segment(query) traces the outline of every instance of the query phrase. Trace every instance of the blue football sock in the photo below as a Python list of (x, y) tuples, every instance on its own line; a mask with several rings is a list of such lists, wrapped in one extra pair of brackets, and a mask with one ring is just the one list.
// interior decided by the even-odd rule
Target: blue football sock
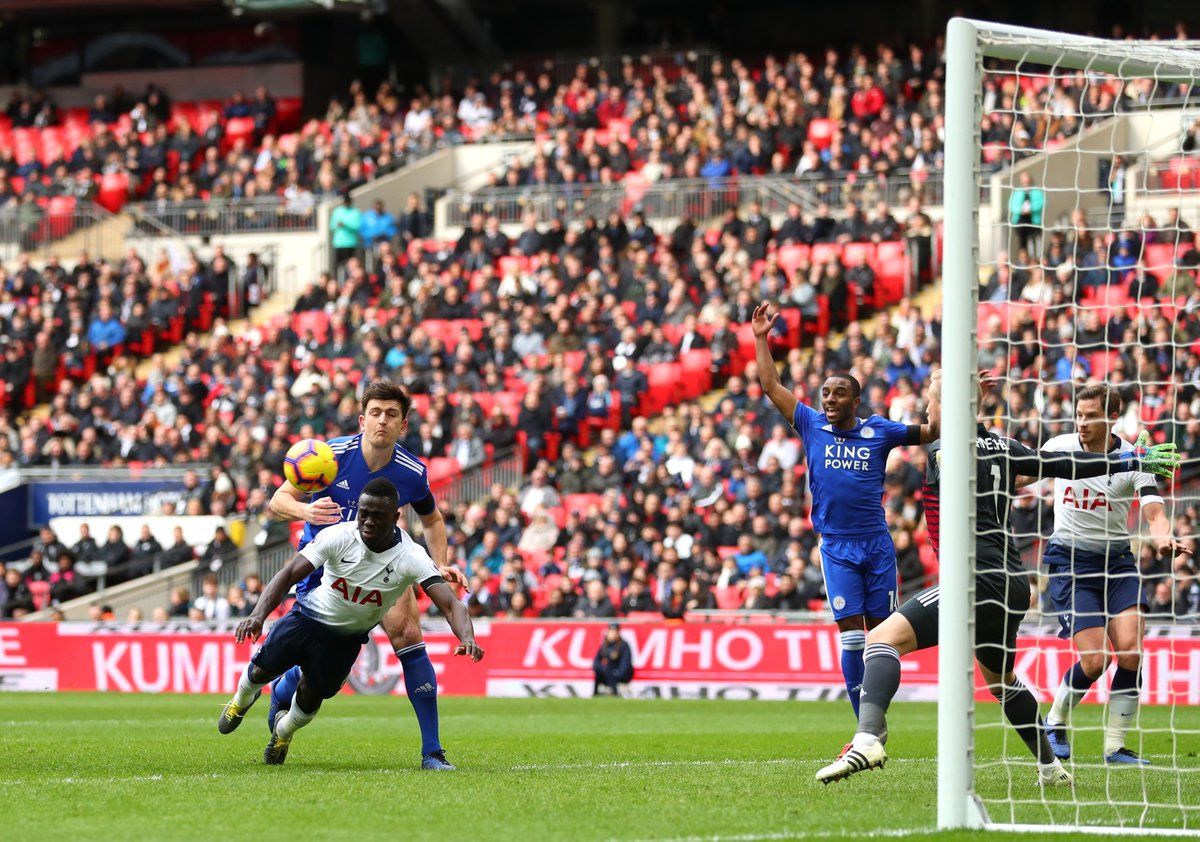
[(297, 690), (301, 675), (301, 668), (297, 665), (288, 670), (278, 679), (273, 691), (276, 701), (285, 706), (289, 706)]
[(859, 714), (860, 693), (864, 675), (864, 668), (863, 651), (866, 645), (866, 633), (862, 630), (840, 631), (841, 649), (841, 666), (850, 699), (856, 718)]
[(403, 668), (406, 690), (417, 717), (422, 739), (422, 755), (427, 755), (442, 750), (439, 735), (439, 727), (437, 701), (437, 683), (436, 674), (432, 663), (428, 656), (424, 642), (395, 652)]

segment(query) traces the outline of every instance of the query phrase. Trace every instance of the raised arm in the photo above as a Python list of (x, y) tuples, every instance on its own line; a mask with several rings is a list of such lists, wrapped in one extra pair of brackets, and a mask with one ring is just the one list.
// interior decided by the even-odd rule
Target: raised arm
[(794, 394), (780, 383), (775, 363), (770, 350), (767, 337), (774, 322), (779, 316), (778, 312), (768, 315), (770, 305), (765, 302), (756, 307), (751, 323), (756, 345), (756, 360), (760, 383), (764, 392), (785, 417), (789, 425), (792, 425), (798, 401)]
[(341, 510), (335, 501), (328, 497), (320, 498), (312, 502), (305, 502), (308, 495), (286, 482), (274, 492), (270, 502), (270, 511), (277, 519), (285, 521), (302, 521), (315, 525), (327, 525), (337, 523), (341, 520)]
[(475, 641), (472, 621), (465, 606), (455, 597), (449, 585), (444, 581), (436, 581), (429, 586), (424, 588), (434, 604), (447, 620), (452, 630), (460, 642), (454, 653), (456, 655), (466, 655), (476, 662), (483, 658), (484, 652)]
[(261, 636), (264, 621), (278, 606), (294, 586), (305, 578), (315, 569), (313, 563), (303, 555), (297, 553), (290, 562), (274, 575), (265, 587), (251, 615), (240, 623), (235, 631), (235, 640), (240, 643), (247, 639), (256, 640)]

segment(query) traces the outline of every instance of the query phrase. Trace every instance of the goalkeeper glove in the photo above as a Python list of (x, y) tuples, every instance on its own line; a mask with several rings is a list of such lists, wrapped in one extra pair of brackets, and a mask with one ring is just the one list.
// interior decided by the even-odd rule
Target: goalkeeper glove
[(1182, 462), (1175, 443), (1158, 444), (1152, 445), (1148, 431), (1142, 431), (1135, 443), (1133, 454), (1140, 470), (1167, 478), (1172, 478)]

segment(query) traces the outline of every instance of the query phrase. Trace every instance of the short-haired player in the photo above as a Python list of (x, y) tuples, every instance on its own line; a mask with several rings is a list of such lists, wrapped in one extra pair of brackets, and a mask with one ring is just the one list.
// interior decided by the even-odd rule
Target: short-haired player
[(867, 631), (882, 622), (896, 608), (897, 574), (895, 549), (883, 511), (884, 479), (888, 454), (896, 447), (932, 442), (939, 435), (936, 418), (923, 425), (906, 425), (875, 415), (860, 418), (861, 384), (849, 373), (830, 375), (821, 387), (821, 412), (799, 401), (792, 391), (781, 384), (767, 338), (778, 313), (771, 314), (765, 302), (755, 309), (751, 326), (756, 339), (756, 360), (762, 389), (804, 442), (812, 502), (811, 521), (820, 538), (820, 550), (827, 597), (840, 633), (842, 670), (855, 717), (858, 713)]
[[(1064, 760), (1072, 755), (1066, 729), (1072, 711), (1110, 664), (1109, 645), (1117, 661), (1111, 684), (1104, 741), (1104, 759), (1109, 764), (1143, 765), (1148, 762), (1124, 744), (1138, 709), (1145, 602), (1137, 564), (1131, 550), (1129, 523), (1131, 504), (1137, 500), (1157, 554), (1170, 557), (1179, 549), (1154, 475), (1147, 473), (1125, 473), (1090, 479), (1054, 479), (1054, 530), (1042, 557), (1049, 571), (1052, 603), (1061, 625), (1061, 637), (1071, 637), (1081, 658), (1064, 674), (1045, 722), (1055, 755)], [(1112, 432), (1122, 407), (1119, 392), (1105, 384), (1091, 384), (1078, 391), (1075, 402), (1075, 432), (1054, 437), (1041, 448), (1047, 452), (1129, 453), (1137, 448)], [(1143, 433), (1139, 443), (1145, 445), (1149, 434)]]
[[(357, 499), (368, 481), (383, 476), (397, 488), (399, 507), (410, 505), (419, 517), (428, 550), (443, 577), (451, 583), (466, 585), (462, 572), (449, 564), (446, 526), (430, 489), (426, 467), (399, 443), (406, 434), (411, 399), (404, 387), (384, 379), (366, 385), (360, 400), (360, 433), (329, 440), (338, 462), (338, 475), (326, 489), (310, 497), (287, 483), (277, 490), (271, 500), (271, 512), (281, 519), (306, 521), (299, 548), (303, 548), (329, 526), (356, 518)], [(440, 742), (436, 674), (424, 644), (415, 594), (409, 589), (384, 615), (381, 624), (403, 669), (406, 691), (415, 711), (422, 739), (422, 769), (452, 770)], [(268, 726), (286, 708), (296, 689), (301, 670), (296, 668), (283, 675), (272, 687)], [(303, 605), (322, 579), (319, 569), (297, 585), (297, 600)]]
[(239, 624), (234, 634), (237, 642), (260, 638), (265, 620), (299, 582), (315, 572), (322, 576), (319, 585), (272, 627), (267, 638), (240, 677), (235, 694), (223, 709), (217, 725), (222, 734), (236, 729), (267, 683), (297, 665), (302, 671), (287, 710), (275, 717), (263, 759), (269, 764), (283, 764), (295, 732), (313, 720), (323, 701), (338, 694), (371, 631), (398, 599), (418, 582), (445, 616), (460, 642), (456, 652), (478, 661), (484, 654), (475, 641), (471, 618), (424, 549), (398, 527), (399, 501), (397, 490), (387, 478), (377, 477), (368, 481), (356, 501), (357, 519), (326, 528), (269, 581), (251, 615)]

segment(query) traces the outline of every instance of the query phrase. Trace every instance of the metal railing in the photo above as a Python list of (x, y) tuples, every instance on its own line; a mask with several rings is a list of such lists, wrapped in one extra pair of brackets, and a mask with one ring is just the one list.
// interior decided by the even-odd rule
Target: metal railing
[(299, 201), (273, 196), (250, 199), (232, 199), (216, 198), (204, 201), (134, 203), (124, 208), (134, 217), (134, 234), (149, 237), (172, 236), (205, 236), (260, 232), (311, 232), (316, 230), (319, 199), (315, 196), (310, 200)]
[[(524, 476), (524, 456), (518, 448), (493, 458), (491, 463), (483, 465), (469, 471), (432, 483), (432, 490), (441, 509), (448, 509), (461, 502), (470, 503), (485, 497), (493, 485), (498, 483), (509, 489), (522, 487)], [(411, 507), (406, 507), (407, 530), (414, 535), (421, 535), (420, 520)]]
[[(80, 202), (70, 209), (58, 210), (52, 205), (42, 206), (33, 201), (6, 205), (0, 209), (0, 244), (14, 244), (22, 251), (35, 252), (46, 248), (69, 237), (81, 235), (81, 247), (93, 254), (119, 253), (123, 239), (120, 232), (108, 232), (101, 224), (114, 219), (114, 215), (102, 207), (89, 202)], [(97, 241), (106, 234), (113, 242), (105, 244)]]
[(268, 581), (294, 557), (296, 551), (289, 541), (282, 541), (260, 549), (249, 547), (243, 548), (236, 558), (222, 564), (215, 570), (202, 561), (195, 571), (191, 593), (193, 598), (201, 593), (204, 579), (211, 575), (215, 575), (219, 585), (219, 593), (222, 597), (230, 586), (241, 584), (249, 574), (257, 574), (264, 584)]
[(560, 217), (569, 220), (594, 216), (601, 220), (614, 210), (624, 215), (639, 209), (650, 219), (663, 220), (689, 216), (695, 220), (707, 219), (757, 199), (766, 214), (782, 214), (794, 203), (810, 214), (824, 201), (835, 210), (852, 200), (867, 208), (882, 200), (890, 206), (902, 205), (915, 195), (926, 205), (942, 205), (944, 189), (941, 171), (905, 171), (884, 177), (762, 176), (739, 176), (705, 179), (676, 179), (647, 185), (636, 180), (626, 183), (484, 188), (476, 191), (447, 191), (446, 225), (465, 227), (474, 213), (494, 214), (502, 224), (521, 223), (525, 211), (536, 211), (542, 220)]
[(455, 63), (436, 67), (431, 74), (434, 90), (438, 89), (443, 80), (449, 79), (454, 88), (462, 88), (473, 79), (486, 82), (493, 73), (500, 73), (506, 78), (511, 78), (516, 71), (524, 71), (533, 81), (543, 72), (548, 72), (555, 86), (567, 83), (575, 77), (578, 64), (586, 64), (593, 75), (603, 70), (611, 80), (616, 81), (622, 77), (623, 65), (633, 63), (639, 76), (648, 77), (652, 67), (662, 67), (669, 81), (677, 79), (683, 70), (695, 71), (705, 83), (711, 82), (710, 69), (713, 60), (721, 56), (718, 51), (708, 46), (697, 46), (688, 48), (671, 48), (653, 47), (641, 49), (625, 48), (618, 52), (599, 54), (595, 51), (564, 51), (509, 58), (499, 62)]
[(136, 468), (115, 466), (67, 465), (55, 467), (18, 468), (20, 479), (25, 482), (48, 481), (62, 482), (71, 481), (169, 480), (181, 480), (189, 472), (194, 471), (202, 478), (207, 478), (212, 466), (208, 463), (190, 463), (163, 467), (152, 467)]

